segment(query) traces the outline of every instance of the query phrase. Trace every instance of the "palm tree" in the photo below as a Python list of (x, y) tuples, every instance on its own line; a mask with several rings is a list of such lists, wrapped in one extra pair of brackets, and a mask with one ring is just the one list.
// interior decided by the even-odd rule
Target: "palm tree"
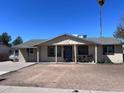
[(105, 0), (98, 0), (98, 2), (100, 9), (100, 37), (102, 37), (102, 7), (104, 4)]
[(103, 5), (105, 1), (103, 0), (98, 0), (99, 5), (102, 6), (103, 6)]

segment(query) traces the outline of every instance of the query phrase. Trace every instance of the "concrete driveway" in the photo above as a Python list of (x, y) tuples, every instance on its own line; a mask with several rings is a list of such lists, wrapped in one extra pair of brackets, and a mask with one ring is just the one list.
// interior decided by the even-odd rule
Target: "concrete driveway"
[(14, 62), (8, 61), (6, 62), (0, 62), (0, 75), (6, 74), (6, 73), (20, 69), (34, 64), (36, 63), (28, 63)]
[(37, 64), (23, 69), (21, 69), (13, 73), (4, 75), (3, 78), (6, 78), (0, 82), (0, 85), (5, 86), (3, 85), (10, 86), (17, 86), (34, 87), (51, 88), (70, 89), (78, 89), (85, 90), (110, 91), (124, 91), (124, 65), (105, 65), (95, 64), (97, 65), (79, 64)]

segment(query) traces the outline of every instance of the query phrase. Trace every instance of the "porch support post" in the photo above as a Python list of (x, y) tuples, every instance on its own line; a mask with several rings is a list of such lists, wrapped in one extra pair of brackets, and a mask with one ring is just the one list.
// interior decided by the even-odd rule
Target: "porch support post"
[[(62, 53), (62, 58), (64, 58), (63, 51), (64, 49), (62, 45), (62, 51), (61, 49)], [(64, 60), (63, 59), (63, 61), (64, 61)]]
[(74, 53), (75, 63), (77, 63), (77, 52), (76, 45), (74, 45)]
[(97, 59), (97, 45), (95, 45), (95, 62), (96, 64), (98, 60)]
[(40, 59), (39, 48), (37, 46), (37, 62), (41, 61), (38, 59)]
[(57, 64), (57, 45), (55, 45), (55, 61)]
[(16, 49), (14, 49), (14, 60), (12, 61), (16, 62), (16, 57), (15, 59), (16, 54), (16, 52), (15, 54)]

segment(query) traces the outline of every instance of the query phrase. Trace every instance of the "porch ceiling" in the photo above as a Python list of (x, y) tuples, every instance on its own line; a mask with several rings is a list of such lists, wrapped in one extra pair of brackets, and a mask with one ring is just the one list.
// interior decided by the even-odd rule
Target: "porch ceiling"
[(53, 44), (56, 45), (76, 45), (83, 44), (87, 44), (85, 43), (76, 41), (69, 39), (61, 41)]

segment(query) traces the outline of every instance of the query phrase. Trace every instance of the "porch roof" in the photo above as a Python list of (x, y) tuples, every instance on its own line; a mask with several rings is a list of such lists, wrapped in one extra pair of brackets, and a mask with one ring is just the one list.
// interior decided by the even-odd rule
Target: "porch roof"
[[(122, 44), (122, 42), (121, 41), (114, 38), (81, 38), (66, 34), (62, 35), (61, 36), (67, 35), (66, 36), (77, 38), (81, 40), (83, 40), (91, 42), (95, 44), (102, 45), (115, 45)], [(29, 41), (28, 41), (22, 44), (14, 46), (13, 48), (36, 48), (36, 45), (42, 44), (43, 43), (48, 42), (53, 39), (48, 40), (46, 39), (34, 39)], [(60, 36), (56, 37), (54, 38), (59, 38)]]

